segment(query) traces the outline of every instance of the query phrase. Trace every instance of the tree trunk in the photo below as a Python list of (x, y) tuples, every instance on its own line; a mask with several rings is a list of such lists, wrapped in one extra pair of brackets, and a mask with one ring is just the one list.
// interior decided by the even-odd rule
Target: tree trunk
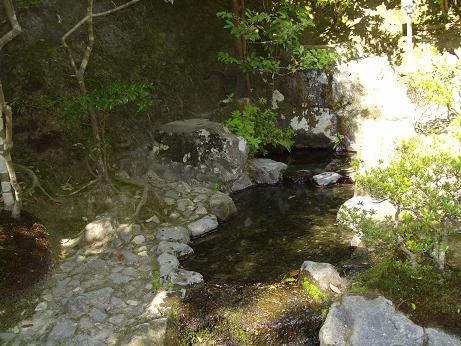
[[(96, 149), (96, 161), (98, 177), (100, 183), (104, 188), (110, 189), (112, 185), (111, 184), (106, 164), (105, 165), (103, 150), (103, 145), (100, 132), (99, 120), (96, 111), (92, 106), (87, 106), (87, 113), (90, 119), (91, 128), (93, 137), (95, 141)], [(80, 93), (82, 97), (86, 96), (87, 92), (86, 86), (84, 78), (80, 73), (76, 77), (78, 82)]]

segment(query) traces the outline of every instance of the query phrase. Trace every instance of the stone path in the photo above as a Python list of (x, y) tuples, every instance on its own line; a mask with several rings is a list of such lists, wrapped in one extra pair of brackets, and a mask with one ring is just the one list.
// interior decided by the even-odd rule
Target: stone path
[(79, 238), (62, 243), (63, 247), (69, 254), (63, 262), (57, 265), (40, 296), (33, 316), (7, 331), (0, 334), (0, 339), (7, 345), (128, 345), (161, 344), (166, 328), (166, 318), (162, 309), (163, 300), (167, 295), (166, 291), (156, 291), (158, 280), (162, 283), (170, 282), (178, 286), (186, 286), (204, 281), (200, 274), (180, 268), (178, 258), (194, 252), (187, 244), (192, 234), (197, 237), (218, 227), (218, 217), (208, 211), (212, 210), (223, 220), (236, 211), (231, 198), (224, 194), (201, 187), (192, 187), (184, 183), (169, 183), (157, 181), (155, 185), (157, 196), (161, 196), (164, 204), (162, 210), (151, 217), (143, 227), (136, 224), (119, 224), (113, 216), (102, 216), (87, 225), (84, 232)]

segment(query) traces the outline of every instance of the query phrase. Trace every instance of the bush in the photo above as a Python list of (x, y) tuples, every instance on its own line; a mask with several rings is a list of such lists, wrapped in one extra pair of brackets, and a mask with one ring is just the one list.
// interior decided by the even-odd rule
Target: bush
[(247, 105), (243, 111), (235, 110), (230, 119), (226, 121), (225, 125), (235, 134), (244, 138), (248, 143), (253, 153), (259, 152), (263, 154), (267, 154), (267, 145), (277, 146), (281, 146), (290, 152), (293, 142), (294, 131), (291, 129), (283, 129), (278, 126), (278, 117), (276, 113), (270, 109), (261, 109), (267, 105), (267, 100), (261, 98), (256, 105), (252, 104)]
[(449, 235), (455, 233), (461, 216), (461, 154), (458, 141), (448, 136), (440, 136), (433, 135), (425, 137), (420, 136), (402, 144), (398, 149), (399, 158), (391, 161), (389, 165), (376, 167), (357, 175), (356, 179), (359, 186), (373, 197), (380, 200), (388, 200), (395, 208), (395, 215), (382, 222), (373, 222), (371, 213), (362, 210), (352, 209), (346, 210), (347, 216), (341, 218), (348, 221), (345, 226), (361, 230), (369, 241), (384, 242), (403, 251), (415, 267), (419, 257), (430, 257), (435, 261), (439, 270), (443, 270), (445, 266), (445, 258), (449, 240)]

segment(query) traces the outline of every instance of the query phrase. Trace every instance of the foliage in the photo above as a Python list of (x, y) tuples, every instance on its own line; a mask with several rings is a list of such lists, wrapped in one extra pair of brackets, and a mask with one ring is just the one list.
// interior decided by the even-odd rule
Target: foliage
[(260, 152), (263, 154), (267, 153), (266, 146), (271, 145), (276, 146), (280, 145), (290, 152), (293, 142), (294, 131), (291, 129), (283, 129), (278, 126), (278, 117), (276, 113), (267, 107), (267, 99), (259, 99), (257, 104), (250, 104), (245, 107), (243, 111), (238, 110), (232, 111), (232, 117), (224, 123), (233, 133), (244, 138), (250, 146), (253, 153)]
[(43, 5), (47, 3), (47, 0), (19, 0), (17, 6), (18, 9), (27, 9)]
[(248, 47), (248, 53), (244, 56), (236, 57), (224, 52), (218, 52), (218, 60), (226, 64), (234, 64), (239, 66), (244, 73), (266, 73), (272, 75), (272, 77), (292, 73), (310, 68), (322, 68), (331, 64), (336, 58), (335, 54), (325, 49), (306, 49), (300, 42), (300, 36), (306, 29), (314, 26), (310, 13), (306, 7), (286, 0), (271, 3), (271, 8), (264, 11), (255, 11), (247, 9), (243, 18), (236, 17), (232, 12), (220, 12), (216, 15), (225, 21), (225, 27), (234, 37), (245, 40)]
[(408, 261), (402, 260), (392, 253), (388, 258), (377, 264), (369, 270), (354, 277), (352, 284), (351, 293), (360, 294), (373, 293), (377, 292), (392, 300), (414, 320), (419, 324), (425, 324), (442, 323), (447, 327), (455, 328), (461, 331), (461, 320), (458, 315), (461, 308), (461, 292), (459, 288), (461, 284), (461, 273), (449, 270), (442, 273), (435, 272), (430, 263), (423, 263), (414, 269)]
[(455, 100), (461, 98), (461, 60), (451, 56), (455, 59), (450, 59), (448, 55), (435, 55), (429, 62), (421, 67), (414, 73), (410, 77), (409, 85), (416, 91), (418, 96), (430, 103), (434, 103), (441, 106), (446, 107), (449, 117), (460, 111), (453, 109)]
[(445, 257), (448, 246), (449, 235), (455, 232), (461, 213), (461, 155), (458, 142), (454, 138), (432, 135), (425, 137), (416, 137), (398, 147), (398, 158), (393, 160), (387, 165), (378, 166), (356, 176), (356, 181), (360, 187), (378, 200), (388, 200), (396, 209), (395, 217), (389, 217), (383, 222), (373, 222), (371, 214), (366, 211), (348, 210), (349, 217), (345, 223), (350, 227), (361, 230), (369, 240), (381, 241), (401, 249), (416, 266), (416, 255), (433, 257), (439, 270), (443, 270), (445, 265)]
[[(57, 101), (56, 105), (61, 111), (63, 115), (63, 122), (65, 127), (70, 130), (76, 126), (84, 126), (89, 122), (87, 109), (91, 107), (102, 115), (99, 120), (102, 131), (102, 136), (97, 144), (92, 137), (87, 137), (83, 139), (84, 143), (83, 147), (88, 151), (93, 158), (97, 156), (99, 152), (106, 152), (110, 148), (110, 144), (105, 135), (107, 119), (112, 112), (121, 108), (130, 106), (134, 107), (137, 113), (145, 113), (153, 103), (152, 90), (152, 85), (133, 81), (129, 82), (117, 81), (106, 86), (96, 90), (87, 92), (85, 95), (77, 97), (64, 97)], [(51, 105), (55, 102), (47, 102)]]
[(100, 89), (90, 92), (85, 95), (69, 100), (64, 100), (64, 114), (69, 117), (78, 118), (86, 115), (86, 108), (91, 107), (98, 111), (107, 113), (112, 111), (117, 108), (131, 104), (135, 105), (138, 113), (145, 113), (153, 103), (152, 92), (152, 84), (148, 84), (136, 82), (128, 82), (116, 81)]
[(332, 146), (333, 150), (338, 150), (342, 149), (344, 145), (345, 137), (343, 134), (339, 133), (338, 132), (335, 136), (335, 137), (332, 142)]
[(301, 282), (302, 286), (312, 298), (314, 301), (319, 302), (325, 301), (327, 298), (325, 294), (314, 284), (310, 282), (310, 280), (306, 277), (305, 276)]

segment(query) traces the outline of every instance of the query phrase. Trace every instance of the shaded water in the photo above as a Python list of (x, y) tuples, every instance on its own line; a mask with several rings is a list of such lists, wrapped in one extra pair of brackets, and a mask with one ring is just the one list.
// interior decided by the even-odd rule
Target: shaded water
[[(197, 271), (203, 274), (206, 282), (217, 283), (243, 283), (270, 282), (280, 279), (291, 270), (299, 268), (303, 261), (308, 260), (336, 264), (350, 257), (349, 238), (335, 225), (336, 215), (340, 205), (354, 194), (351, 186), (345, 185), (328, 188), (318, 188), (311, 185), (281, 185), (272, 186), (259, 186), (233, 195), (238, 211), (237, 215), (219, 227), (216, 233), (195, 241), (193, 246), (195, 254), (184, 262), (183, 266), (189, 270)], [(307, 169), (312, 170), (322, 170), (328, 161), (325, 162), (325, 151), (296, 154), (291, 160), (289, 170)]]
[[(170, 319), (168, 330), (168, 345), (195, 344), (243, 345), (319, 345), (318, 332), (322, 323), (322, 311), (329, 301), (319, 301), (294, 280), (303, 261), (308, 260), (331, 263), (340, 266), (351, 263), (350, 234), (346, 234), (335, 225), (337, 212), (340, 206), (353, 195), (353, 186), (341, 185), (330, 188), (318, 188), (310, 184), (282, 184), (274, 186), (259, 186), (233, 195), (239, 213), (220, 226), (216, 232), (193, 242), (194, 255), (181, 263), (184, 268), (200, 272), (204, 276), (205, 286), (189, 290), (186, 298), (180, 305), (174, 318)], [(305, 152), (295, 154), (289, 161), (289, 171), (306, 170), (310, 172), (322, 171), (333, 155), (323, 152)]]

